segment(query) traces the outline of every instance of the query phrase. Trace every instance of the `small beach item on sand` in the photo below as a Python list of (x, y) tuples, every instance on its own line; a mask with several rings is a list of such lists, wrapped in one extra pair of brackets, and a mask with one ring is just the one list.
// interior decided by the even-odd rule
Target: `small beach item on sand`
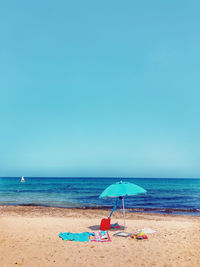
[[(146, 190), (139, 186), (132, 183), (126, 182), (121, 182), (118, 182), (109, 186), (103, 191), (99, 197), (100, 198), (115, 198), (122, 199), (123, 208), (124, 226), (125, 228), (125, 214), (124, 201), (124, 197), (126, 196), (130, 196), (146, 192)], [(114, 207), (117, 206), (117, 203), (116, 203)], [(112, 215), (113, 210), (114, 211), (113, 209), (110, 216)]]
[(131, 238), (139, 240), (148, 239), (148, 237), (144, 232), (140, 231), (140, 232), (130, 236)]
[(111, 240), (111, 239), (108, 232), (106, 231), (99, 231), (95, 233), (94, 231), (94, 235), (89, 237), (90, 241), (93, 242), (110, 242)]
[(127, 237), (131, 236), (134, 234), (132, 233), (122, 232), (118, 232), (113, 235), (114, 236)]
[(157, 233), (158, 232), (150, 228), (142, 228), (144, 229), (140, 229), (139, 228), (138, 233), (141, 232), (145, 232), (147, 234)]
[(114, 223), (116, 224), (112, 224), (110, 225), (111, 229), (119, 229), (120, 228), (120, 224), (119, 226), (118, 222)]

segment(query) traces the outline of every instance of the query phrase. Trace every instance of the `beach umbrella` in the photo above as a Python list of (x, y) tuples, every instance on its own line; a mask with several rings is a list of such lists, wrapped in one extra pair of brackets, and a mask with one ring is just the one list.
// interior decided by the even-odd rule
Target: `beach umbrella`
[(123, 182), (121, 181), (107, 187), (101, 194), (99, 197), (100, 198), (117, 198), (117, 197), (122, 199), (123, 208), (124, 226), (125, 228), (125, 215), (124, 198), (126, 196), (132, 196), (138, 194), (147, 192), (146, 191), (146, 190), (139, 186), (135, 184), (127, 182)]

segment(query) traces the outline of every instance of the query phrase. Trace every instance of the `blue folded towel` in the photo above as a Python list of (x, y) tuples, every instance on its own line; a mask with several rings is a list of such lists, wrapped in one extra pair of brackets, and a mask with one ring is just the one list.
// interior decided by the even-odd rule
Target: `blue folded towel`
[(64, 233), (61, 232), (59, 235), (59, 238), (60, 236), (63, 240), (67, 241), (65, 240), (72, 241), (85, 242), (89, 242), (90, 240), (89, 241), (89, 236), (94, 236), (94, 233), (87, 232), (79, 233), (72, 233), (68, 232)]

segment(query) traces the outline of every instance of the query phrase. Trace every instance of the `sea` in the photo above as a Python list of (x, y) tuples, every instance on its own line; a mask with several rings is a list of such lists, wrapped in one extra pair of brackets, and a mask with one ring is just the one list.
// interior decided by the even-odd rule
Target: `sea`
[[(146, 194), (140, 194), (133, 196), (129, 196), (125, 197), (125, 204), (126, 212), (162, 213), (167, 214), (179, 214), (200, 216), (200, 179), (162, 178), (106, 178), (108, 177), (100, 178), (96, 177), (92, 178), (83, 177), (75, 178), (63, 178), (55, 177), (51, 178), (43, 177), (25, 177), (25, 182), (21, 183), (21, 177), (2, 177), (0, 180), (0, 206), (5, 205), (38, 206), (42, 206), (68, 208), (86, 208), (111, 209), (115, 202), (115, 198), (101, 199), (98, 197), (108, 186), (121, 180), (133, 183), (138, 185), (147, 190)], [(119, 209), (120, 211), (122, 207), (120, 203)]]

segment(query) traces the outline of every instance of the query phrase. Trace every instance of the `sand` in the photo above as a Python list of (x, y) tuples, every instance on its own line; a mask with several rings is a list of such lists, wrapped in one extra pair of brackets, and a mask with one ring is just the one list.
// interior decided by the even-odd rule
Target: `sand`
[[(152, 228), (158, 232), (154, 234), (148, 234), (149, 240), (136, 240), (128, 238), (112, 236), (116, 231), (109, 231), (112, 241), (108, 243), (63, 241), (58, 235), (61, 232), (78, 232), (91, 231), (98, 228), (101, 218), (106, 217), (110, 211), (102, 210), (49, 208), (45, 207), (28, 207), (0, 206), (0, 266), (80, 266), (158, 266), (200, 266), (200, 217), (172, 215), (164, 215), (133, 213), (126, 214), (126, 218), (127, 232), (134, 232), (138, 229), (143, 228)], [(112, 217), (112, 223), (117, 221), (123, 225), (122, 212), (115, 212)]]

